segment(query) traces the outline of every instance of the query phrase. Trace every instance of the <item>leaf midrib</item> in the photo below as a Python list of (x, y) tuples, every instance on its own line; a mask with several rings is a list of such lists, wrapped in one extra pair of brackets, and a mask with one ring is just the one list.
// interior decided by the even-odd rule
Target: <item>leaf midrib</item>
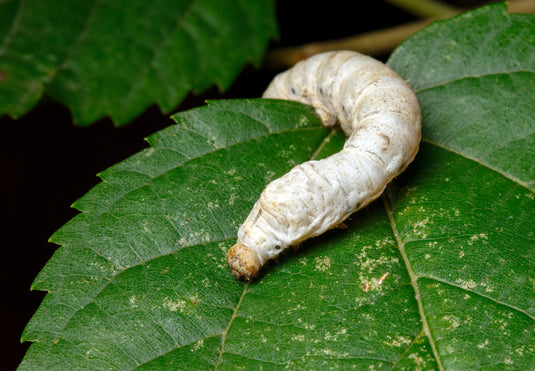
[(433, 337), (432, 336), (427, 320), (422, 301), (418, 283), (417, 281), (419, 277), (414, 271), (411, 266), (411, 264), (405, 250), (405, 244), (398, 230), (393, 214), (393, 212), (385, 196), (383, 194), (382, 198), (386, 213), (391, 225), (392, 231), (396, 240), (400, 254), (404, 262), (408, 274), (410, 278), (410, 282), (415, 292), (415, 300), (417, 301), (418, 309), (422, 323), (422, 330), (425, 334), (430, 344), (433, 355), (437, 363), (439, 370), (443, 371), (444, 369)]
[(219, 355), (216, 363), (213, 370), (218, 370), (220, 364), (224, 353), (225, 353), (225, 344), (228, 333), (231, 327), (234, 320), (238, 315), (238, 311), (245, 296), (247, 292), (249, 285), (249, 281), (243, 285), (243, 290), (241, 295), (232, 315), (226, 328), (222, 334), (221, 347)]

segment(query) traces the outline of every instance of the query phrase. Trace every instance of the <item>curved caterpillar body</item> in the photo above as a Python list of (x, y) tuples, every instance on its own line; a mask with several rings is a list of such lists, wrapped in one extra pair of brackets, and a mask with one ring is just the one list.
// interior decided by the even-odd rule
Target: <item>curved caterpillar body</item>
[(418, 150), (421, 134), (421, 115), (419, 105), (415, 95), (407, 83), (393, 71), (377, 60), (352, 51), (339, 51), (319, 54), (300, 62), (287, 71), (276, 76), (262, 97), (292, 100), (312, 105), (321, 118), (325, 126), (332, 126), (338, 122), (349, 138), (341, 151), (321, 161), (309, 161), (295, 167), (288, 173), (268, 185), (239, 229), (237, 242), (228, 252), (228, 262), (236, 278), (249, 280), (254, 277), (267, 260), (275, 258), (285, 249), (337, 226), (351, 214), (377, 198), (392, 179), (403, 171), (414, 158)]

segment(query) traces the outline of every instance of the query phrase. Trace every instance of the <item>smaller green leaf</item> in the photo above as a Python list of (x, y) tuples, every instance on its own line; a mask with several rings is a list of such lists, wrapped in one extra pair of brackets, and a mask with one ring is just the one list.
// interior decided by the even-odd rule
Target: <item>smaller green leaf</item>
[(422, 91), (464, 78), (498, 74), (505, 74), (528, 70), (532, 70), (535, 64), (535, 57), (532, 51), (534, 46), (535, 21), (533, 15), (525, 14), (508, 14), (506, 2), (502, 2), (477, 9), (447, 20), (435, 22), (411, 37), (397, 48), (388, 61), (388, 65), (403, 75), (411, 84), (416, 91)]
[(246, 62), (259, 63), (269, 38), (277, 34), (272, 0), (245, 1), (235, 0), (221, 2), (216, 0), (130, 1), (107, 0), (103, 1), (84, 0), (73, 2), (59, 0), (37, 1), (7, 1), (0, 6), (6, 11), (0, 17), (0, 52), (0, 113), (18, 117), (28, 112), (45, 93), (72, 109), (75, 123), (87, 125), (107, 115), (120, 125), (127, 123), (152, 104), (157, 104), (163, 112), (171, 112), (190, 90), (198, 94), (214, 83), (222, 90), (227, 89)]
[(482, 163), (532, 190), (535, 190), (535, 169), (532, 165), (535, 152), (535, 122), (533, 118), (533, 104), (526, 98), (535, 96), (535, 19), (532, 15), (508, 14), (505, 2), (478, 9), (446, 21), (437, 22), (412, 37), (400, 46), (387, 63), (412, 84), (417, 94), (422, 110), (424, 123), (422, 133), (424, 138)]

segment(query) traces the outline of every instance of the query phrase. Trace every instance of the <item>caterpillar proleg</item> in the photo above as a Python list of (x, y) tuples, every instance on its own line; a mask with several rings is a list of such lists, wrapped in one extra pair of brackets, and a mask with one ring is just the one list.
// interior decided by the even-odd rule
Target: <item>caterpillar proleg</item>
[(352, 51), (337, 51), (318, 54), (298, 63), (290, 69), (276, 76), (264, 93), (262, 97), (292, 100), (312, 105), (326, 126), (334, 126), (337, 122), (349, 137), (341, 151), (323, 160), (306, 162), (296, 166), (282, 177), (271, 182), (264, 190), (249, 215), (239, 229), (237, 242), (228, 252), (228, 262), (235, 278), (250, 280), (255, 276), (267, 260), (275, 258), (285, 249), (337, 226), (351, 214), (367, 205), (381, 194), (389, 182), (403, 171), (414, 158), (418, 150), (421, 134), (421, 116), (419, 104), (410, 86), (392, 70), (379, 61)]

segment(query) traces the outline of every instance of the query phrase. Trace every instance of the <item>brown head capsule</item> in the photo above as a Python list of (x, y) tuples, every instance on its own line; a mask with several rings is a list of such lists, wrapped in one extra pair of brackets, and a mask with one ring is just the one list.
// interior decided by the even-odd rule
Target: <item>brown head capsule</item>
[(238, 242), (230, 249), (228, 256), (228, 263), (231, 268), (233, 276), (238, 279), (243, 279), (247, 281), (251, 280), (257, 274), (261, 267), (261, 264), (255, 251), (242, 243)]

